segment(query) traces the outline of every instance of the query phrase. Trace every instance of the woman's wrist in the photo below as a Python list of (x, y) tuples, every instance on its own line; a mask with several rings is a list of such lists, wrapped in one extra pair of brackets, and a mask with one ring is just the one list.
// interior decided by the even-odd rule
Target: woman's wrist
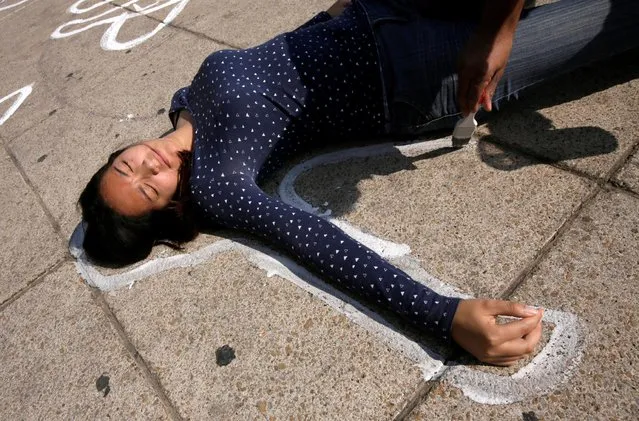
[(524, 0), (492, 0), (486, 2), (484, 8), (477, 33), (482, 35), (494, 37), (508, 35), (514, 35), (524, 4)]

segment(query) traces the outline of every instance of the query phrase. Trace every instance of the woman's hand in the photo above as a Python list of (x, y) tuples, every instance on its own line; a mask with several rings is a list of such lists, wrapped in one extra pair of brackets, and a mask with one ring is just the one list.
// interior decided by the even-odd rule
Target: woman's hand
[[(482, 362), (496, 365), (509, 366), (532, 352), (541, 337), (543, 309), (538, 309), (510, 301), (472, 299), (461, 301), (455, 314), (452, 325), (452, 337), (458, 344)], [(512, 316), (521, 318), (504, 324), (498, 324), (495, 317), (499, 315)]]
[(509, 32), (490, 35), (482, 35), (478, 34), (469, 41), (460, 57), (459, 66), (458, 100), (463, 115), (467, 115), (472, 112), (477, 112), (481, 105), (487, 111), (492, 111), (492, 99), (498, 83), (504, 73), (512, 47), (513, 37)]
[(334, 18), (342, 14), (346, 7), (347, 7), (351, 4), (351, 0), (337, 0), (326, 12)]

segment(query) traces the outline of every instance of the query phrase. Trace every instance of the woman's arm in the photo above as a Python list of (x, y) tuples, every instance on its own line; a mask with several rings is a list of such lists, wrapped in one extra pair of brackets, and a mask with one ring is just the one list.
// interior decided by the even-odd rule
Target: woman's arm
[[(314, 215), (293, 207), (265, 194), (250, 178), (241, 174), (231, 174), (214, 181), (203, 181), (195, 185), (196, 202), (204, 210), (205, 216), (215, 223), (254, 234), (291, 254), (325, 278), (363, 299), (369, 300), (390, 309), (423, 331), (446, 340), (452, 339), (482, 361), (502, 365), (509, 365), (530, 352), (539, 339), (541, 328), (541, 312), (533, 312), (521, 304), (491, 300), (465, 300), (460, 302), (458, 298), (442, 296), (410, 278), (407, 274), (390, 264), (374, 252), (356, 241), (332, 224)], [(496, 314), (505, 314), (523, 318), (522, 320), (499, 326), (495, 321)]]
[(407, 274), (392, 265), (374, 252), (350, 237), (334, 225), (314, 215), (291, 206), (267, 195), (247, 176), (228, 174), (224, 178), (196, 187), (196, 202), (206, 213), (205, 217), (230, 228), (242, 230), (261, 237), (277, 247), (291, 254), (306, 266), (311, 268), (322, 277), (336, 285), (363, 298), (387, 307), (422, 330), (445, 340), (450, 340), (451, 323), (460, 299), (442, 296), (410, 278)]
[(515, 32), (524, 4), (524, 0), (486, 0), (480, 23), (460, 56), (458, 94), (458, 100), (462, 114), (466, 115), (477, 111), (480, 105), (489, 112), (492, 108), (492, 97), (499, 81), (504, 73), (512, 47)]

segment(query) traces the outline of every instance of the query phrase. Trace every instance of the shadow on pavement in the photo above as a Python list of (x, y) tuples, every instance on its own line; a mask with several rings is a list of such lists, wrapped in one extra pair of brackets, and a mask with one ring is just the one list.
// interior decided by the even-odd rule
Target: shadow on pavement
[[(555, 129), (552, 121), (537, 111), (543, 109), (579, 100), (590, 95), (639, 78), (639, 50), (633, 50), (612, 59), (597, 63), (535, 86), (525, 91), (523, 100), (506, 103), (498, 112), (487, 116), (486, 120), (490, 135), (484, 137), (478, 148), (482, 161), (499, 170), (510, 171), (521, 168), (521, 163), (509, 162), (502, 152), (489, 145), (491, 143), (513, 147), (546, 163), (552, 163), (607, 154), (615, 151), (619, 145), (614, 135), (608, 131), (596, 126), (588, 126), (559, 129)], [(583, 106), (574, 110), (581, 115), (574, 118), (583, 117), (594, 122), (606, 116), (595, 115), (588, 116), (588, 103), (584, 102)], [(615, 104), (610, 104), (610, 109), (613, 114)], [(618, 101), (623, 102), (623, 98), (619, 98)], [(534, 163), (523, 163), (529, 165)]]

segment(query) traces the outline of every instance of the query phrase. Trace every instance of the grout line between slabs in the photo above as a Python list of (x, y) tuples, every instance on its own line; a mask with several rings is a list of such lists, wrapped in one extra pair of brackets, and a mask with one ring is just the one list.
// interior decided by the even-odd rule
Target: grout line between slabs
[(547, 165), (560, 170), (588, 180), (597, 183), (602, 183), (602, 178), (588, 173), (582, 170), (571, 167), (560, 161), (554, 161), (547, 157), (537, 153), (527, 148), (499, 141), (493, 134), (480, 139), (480, 141), (486, 142), (490, 144), (495, 145), (509, 152), (513, 152), (530, 159), (533, 159)]
[(10, 158), (20, 175), (23, 180), (34, 194), (38, 203), (48, 219), (56, 234), (62, 236), (62, 233), (60, 225), (48, 208), (45, 203), (41, 196), (27, 175), (24, 169), (20, 163), (15, 155), (3, 141), (3, 147), (5, 151)]
[(50, 266), (39, 274), (32, 280), (28, 282), (25, 286), (16, 292), (0, 304), (0, 312), (4, 311), (6, 308), (16, 301), (32, 288), (42, 283), (45, 278), (50, 274), (56, 271), (66, 262), (71, 260), (70, 256), (65, 256)]
[(639, 193), (622, 184), (617, 184), (616, 182), (612, 182), (607, 185), (604, 187), (611, 191), (616, 191), (634, 198), (639, 199)]
[[(639, 142), (635, 141), (635, 144), (619, 157), (615, 161), (603, 177), (596, 177), (573, 168), (569, 168), (564, 164), (551, 165), (554, 167), (594, 182), (595, 186), (565, 220), (545, 244), (539, 250), (534, 257), (515, 278), (498, 296), (503, 299), (508, 299), (513, 295), (515, 291), (539, 265), (546, 257), (557, 242), (572, 225), (574, 221), (586, 206), (590, 205), (596, 196), (607, 186), (613, 186), (611, 179), (626, 163), (630, 158), (639, 148)], [(510, 148), (515, 152), (537, 158), (526, 151), (521, 151), (516, 148)], [(501, 146), (501, 142), (496, 144)]]
[(563, 235), (572, 225), (574, 221), (581, 212), (583, 208), (589, 205), (602, 189), (602, 185), (596, 184), (581, 202), (563, 222), (550, 238), (546, 241), (533, 258), (515, 278), (499, 295), (500, 298), (506, 300), (512, 296), (517, 288), (521, 285), (546, 257), (554, 246)]
[[(186, 32), (199, 38), (202, 38), (233, 49), (241, 49), (242, 47), (234, 45), (210, 36), (173, 23), (165, 24), (166, 26)], [(155, 21), (159, 23), (164, 23), (164, 19), (159, 19), (153, 16), (145, 15), (145, 17), (151, 20)], [(121, 5), (117, 6), (123, 9), (135, 13), (139, 12), (129, 7), (124, 7)]]
[(624, 166), (628, 164), (634, 155), (639, 153), (639, 139), (634, 146), (626, 155), (627, 155), (625, 159), (615, 170), (610, 172), (610, 178), (607, 184), (612, 188), (621, 191), (634, 197), (639, 197), (639, 193), (626, 186), (622, 181), (618, 181), (613, 178), (615, 176), (619, 173)]
[(404, 406), (400, 412), (393, 418), (393, 421), (404, 421), (421, 402), (426, 399), (429, 393), (435, 386), (438, 382), (437, 380), (433, 381), (426, 381), (421, 378), (417, 387), (410, 397), (404, 400)]
[[(199, 38), (202, 38), (206, 40), (214, 42), (222, 46), (227, 47), (238, 50), (243, 48), (243, 47), (235, 45), (229, 43), (210, 36), (200, 32), (195, 31), (185, 27), (169, 23), (167, 26), (186, 32)], [(151, 17), (151, 19), (158, 20), (152, 17)]]
[[(61, 241), (61, 246), (66, 250), (66, 240), (62, 232), (60, 225), (49, 210), (44, 201), (27, 175), (17, 158), (9, 148), (4, 140), (0, 138), (0, 142), (5, 152), (9, 157), (14, 166), (17, 170), (20, 176), (30, 191), (34, 194), (39, 205), (52, 227), (54, 232)], [(0, 312), (1, 312), (32, 288), (40, 284), (46, 276), (54, 272), (64, 263), (72, 260), (71, 256), (66, 251), (61, 258), (50, 266), (38, 274), (23, 287), (4, 301), (0, 303)]]
[(129, 338), (124, 328), (111, 309), (105, 299), (103, 293), (98, 290), (87, 285), (91, 291), (91, 295), (94, 300), (100, 307), (114, 329), (117, 333), (122, 343), (162, 403), (167, 413), (172, 420), (180, 421), (183, 419), (168, 396), (156, 374), (152, 371), (148, 364), (137, 350), (135, 346)]

